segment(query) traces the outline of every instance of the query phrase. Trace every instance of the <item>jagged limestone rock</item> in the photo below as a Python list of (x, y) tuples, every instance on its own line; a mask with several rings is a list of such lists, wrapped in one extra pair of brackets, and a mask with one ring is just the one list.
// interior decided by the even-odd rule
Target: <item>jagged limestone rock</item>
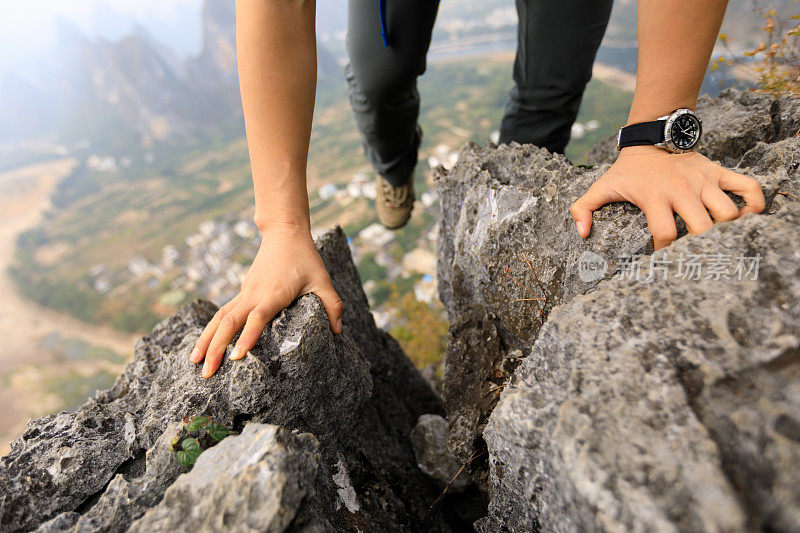
[[(299, 300), (273, 322), (250, 357), (234, 363), (227, 360), (213, 379), (202, 379), (199, 368), (188, 361), (189, 350), (216, 309), (206, 301), (189, 304), (183, 311), (159, 324), (151, 335), (136, 344), (134, 360), (109, 391), (105, 391), (73, 413), (60, 413), (31, 423), (21, 440), (15, 442), (9, 455), (2, 459), (2, 523), (13, 524), (14, 517), (27, 527), (57, 511), (73, 511), (99, 491), (128, 461), (141, 462), (144, 452), (152, 448), (169, 423), (194, 414), (205, 414), (230, 427), (238, 425), (243, 417), (307, 429), (321, 435), (331, 435), (340, 424), (352, 426), (357, 419), (344, 413), (361, 410), (372, 389), (368, 365), (348, 334), (333, 337), (320, 302), (313, 296)], [(48, 485), (32, 485), (32, 477), (47, 480)]]
[(48, 532), (63, 531), (105, 531), (121, 529), (123, 524), (129, 524), (150, 507), (158, 503), (165, 491), (185, 469), (176, 460), (169, 448), (181, 425), (177, 423), (171, 423), (162, 435), (146, 453), (143, 464), (138, 457), (128, 461), (129, 468), (121, 468), (122, 472), (116, 474), (94, 504), (83, 515), (72, 511), (61, 514), (39, 527), (38, 531)]
[(246, 425), (241, 435), (229, 437), (201, 454), (191, 471), (181, 476), (169, 487), (160, 503), (148, 511), (132, 525), (129, 531), (147, 533), (154, 531), (191, 530), (212, 530), (261, 531), (276, 533), (284, 532), (294, 519), (303, 500), (314, 495), (314, 479), (318, 467), (316, 453), (318, 443), (311, 434), (294, 434), (279, 426), (250, 423)]
[[(608, 163), (592, 168), (576, 168), (565, 158), (532, 146), (512, 144), (497, 147), (466, 144), (453, 170), (436, 169), (436, 184), (443, 210), (438, 247), (439, 292), (452, 323), (444, 371), (443, 396), (451, 431), (451, 448), (460, 460), (482, 448), (480, 433), (497, 398), (489, 393), (515, 363), (514, 352), (528, 354), (549, 311), (590, 290), (615, 274), (626, 257), (652, 254), (653, 246), (644, 215), (632, 203), (612, 203), (595, 212), (591, 237), (580, 240), (568, 208), (610, 167)], [(740, 164), (739, 170), (760, 180), (770, 213), (800, 195), (800, 137), (792, 137), (800, 122), (793, 110), (800, 110), (797, 100), (731, 91), (719, 99), (701, 101), (707, 139), (703, 144), (716, 158)], [(586, 259), (600, 258), (600, 270), (593, 273), (580, 270)], [(685, 224), (676, 216), (679, 237), (686, 234)], [(485, 469), (475, 476), (478, 481), (487, 474)]]
[[(490, 461), (473, 476), (480, 482), (488, 477), (490, 513), (477, 524), (482, 532), (505, 531), (631, 530), (742, 531), (767, 527), (794, 532), (800, 503), (797, 485), (800, 420), (798, 296), (798, 214), (800, 206), (800, 107), (797, 100), (730, 91), (717, 100), (703, 99), (699, 107), (705, 122), (707, 155), (760, 180), (768, 202), (765, 213), (718, 225), (704, 236), (687, 236), (683, 222), (676, 216), (680, 238), (667, 254), (687, 252), (729, 255), (761, 253), (765, 268), (757, 281), (624, 282), (612, 279), (630, 267), (629, 258), (641, 255), (640, 264), (649, 265), (653, 247), (642, 212), (626, 202), (608, 205), (595, 212), (591, 237), (579, 239), (568, 208), (609, 166), (610, 157), (593, 169), (574, 168), (565, 158), (528, 145), (466, 146), (452, 171), (437, 170), (437, 186), (443, 207), (438, 268), (440, 295), (452, 320), (442, 388), (453, 450), (460, 458), (488, 446)], [(515, 374), (496, 408), (491, 386), (511, 372)]]
[[(395, 340), (375, 326), (343, 233), (336, 229), (320, 237), (316, 244), (344, 304), (343, 335), (333, 336), (324, 309), (315, 295), (301, 297), (271, 322), (248, 357), (234, 363), (226, 356), (219, 371), (209, 380), (202, 379), (200, 367), (188, 362), (189, 351), (216, 308), (208, 302), (195, 301), (164, 321), (136, 344), (134, 358), (110, 390), (104, 391), (73, 412), (65, 412), (32, 421), (24, 435), (13, 443), (10, 454), (0, 459), (0, 530), (32, 530), (49, 521), (43, 529), (84, 531), (123, 530), (162, 498), (177, 475), (162, 448), (176, 429), (170, 425), (190, 415), (205, 415), (238, 431), (248, 422), (268, 423), (312, 433), (319, 442), (319, 461), (314, 484), (314, 496), (304, 500), (290, 529), (297, 530), (312, 526), (350, 531), (381, 528), (385, 523), (406, 531), (451, 531), (449, 520), (437, 508), (423, 524), (421, 520), (440, 490), (417, 468), (408, 436), (419, 415), (442, 412), (440, 401), (401, 350)], [(344, 492), (359, 503), (357, 508), (342, 499)], [(350, 487), (341, 487), (345, 478)]]
[[(492, 494), (489, 517), (482, 524), (482, 531), (576, 530), (795, 531), (800, 521), (800, 400), (800, 203), (794, 202), (771, 216), (749, 215), (731, 223), (718, 225), (701, 236), (689, 236), (656, 255), (660, 263), (676, 265), (691, 254), (761, 257), (757, 278), (685, 278), (676, 268), (648, 279), (614, 279), (554, 310), (531, 351), (504, 392), (484, 434), (491, 454)], [(642, 272), (649, 267), (649, 258), (642, 258)]]

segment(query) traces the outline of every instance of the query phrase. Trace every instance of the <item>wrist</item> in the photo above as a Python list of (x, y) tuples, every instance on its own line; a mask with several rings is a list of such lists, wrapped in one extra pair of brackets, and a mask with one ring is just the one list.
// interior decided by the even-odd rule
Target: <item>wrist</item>
[(669, 115), (678, 109), (689, 109), (693, 111), (696, 109), (697, 98), (688, 96), (678, 97), (674, 95), (666, 95), (657, 93), (646, 97), (634, 98), (626, 125), (637, 124), (637, 123), (653, 121), (661, 117)]
[(308, 201), (304, 180), (289, 179), (267, 181), (270, 185), (268, 191), (263, 187), (256, 186), (255, 210), (253, 221), (262, 233), (269, 231), (301, 230), (310, 233), (310, 217)]
[(294, 234), (301, 233), (310, 235), (310, 220), (301, 218), (294, 219), (290, 218), (286, 219), (282, 219), (273, 217), (259, 217), (258, 212), (254, 217), (254, 223), (262, 234), (269, 233), (292, 233)]
[(310, 233), (310, 218), (306, 180), (305, 166), (290, 160), (276, 160), (267, 163), (259, 162), (251, 162), (254, 188), (255, 211), (253, 219), (255, 224), (263, 234), (267, 230), (301, 229)]
[(653, 120), (631, 124), (620, 128), (617, 137), (617, 150), (639, 146), (652, 146), (664, 149), (671, 153), (683, 153), (691, 150), (696, 147), (702, 137), (702, 121), (693, 111), (687, 108), (679, 108), (669, 114)]
[(625, 147), (620, 150), (620, 157), (624, 155), (627, 156), (642, 156), (647, 155), (651, 156), (656, 155), (674, 155), (660, 147), (652, 145), (641, 145), (639, 146), (633, 146)]

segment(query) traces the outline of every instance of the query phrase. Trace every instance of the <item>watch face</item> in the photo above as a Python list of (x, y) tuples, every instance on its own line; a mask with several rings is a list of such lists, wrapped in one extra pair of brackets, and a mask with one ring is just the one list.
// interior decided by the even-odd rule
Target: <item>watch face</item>
[(688, 113), (684, 113), (677, 117), (672, 124), (670, 131), (671, 142), (680, 150), (688, 150), (694, 147), (700, 139), (701, 127), (699, 120), (695, 115)]

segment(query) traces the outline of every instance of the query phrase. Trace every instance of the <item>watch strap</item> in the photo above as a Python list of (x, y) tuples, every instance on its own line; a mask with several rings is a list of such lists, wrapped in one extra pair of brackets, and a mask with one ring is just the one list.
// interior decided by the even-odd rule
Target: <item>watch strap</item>
[(618, 150), (630, 146), (653, 145), (664, 143), (664, 130), (665, 120), (652, 121), (634, 124), (621, 128), (619, 133), (618, 144)]

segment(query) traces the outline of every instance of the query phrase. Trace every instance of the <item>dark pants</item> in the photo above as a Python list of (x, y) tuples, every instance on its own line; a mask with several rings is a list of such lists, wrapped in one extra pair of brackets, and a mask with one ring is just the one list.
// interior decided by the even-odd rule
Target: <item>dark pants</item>
[[(404, 183), (412, 173), (417, 160), (418, 142), (416, 128), (419, 111), (418, 77), (425, 71), (427, 55), (439, 0), (386, 0), (385, 17), (389, 46), (384, 48), (381, 36), (380, 0), (349, 0), (349, 11), (347, 45), (350, 61), (346, 69), (350, 100), (362, 138), (366, 156), (375, 169), (394, 186)], [(577, 115), (584, 89), (590, 78), (595, 55), (605, 32), (613, 0), (516, 0), (519, 19), (517, 52), (513, 72), (514, 83), (500, 128), (500, 142), (531, 143), (562, 154), (569, 139), (571, 127)]]

